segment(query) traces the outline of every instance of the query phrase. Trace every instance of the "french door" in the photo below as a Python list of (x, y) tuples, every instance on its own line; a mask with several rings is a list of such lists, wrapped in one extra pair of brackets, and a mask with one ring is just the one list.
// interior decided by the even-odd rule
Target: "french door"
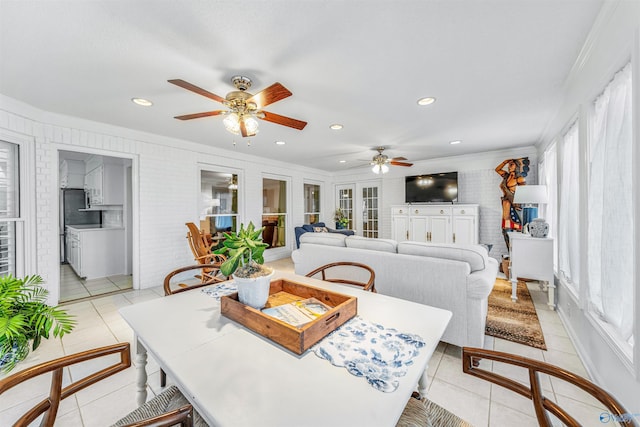
[(378, 181), (353, 184), (342, 184), (336, 186), (336, 207), (341, 209), (349, 220), (349, 224), (347, 228), (353, 230), (359, 235), (365, 237), (376, 238), (380, 237), (380, 202), (381, 198), (380, 185)]

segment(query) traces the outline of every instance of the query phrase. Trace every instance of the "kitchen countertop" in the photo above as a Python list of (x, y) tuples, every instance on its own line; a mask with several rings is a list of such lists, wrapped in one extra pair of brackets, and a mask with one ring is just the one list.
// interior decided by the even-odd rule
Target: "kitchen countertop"
[(125, 228), (121, 226), (104, 226), (100, 224), (80, 224), (78, 225), (67, 225), (67, 228), (77, 231), (85, 231), (106, 230), (121, 230)]

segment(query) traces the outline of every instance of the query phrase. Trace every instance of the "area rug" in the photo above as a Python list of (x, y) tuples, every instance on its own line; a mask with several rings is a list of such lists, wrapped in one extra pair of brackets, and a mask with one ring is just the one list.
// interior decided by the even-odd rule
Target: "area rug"
[(505, 279), (498, 278), (488, 299), (488, 312), (486, 326), (486, 334), (492, 336), (545, 350), (546, 346), (539, 320), (532, 299), (524, 281), (518, 281), (517, 290), (517, 300), (514, 304), (511, 299), (511, 282)]

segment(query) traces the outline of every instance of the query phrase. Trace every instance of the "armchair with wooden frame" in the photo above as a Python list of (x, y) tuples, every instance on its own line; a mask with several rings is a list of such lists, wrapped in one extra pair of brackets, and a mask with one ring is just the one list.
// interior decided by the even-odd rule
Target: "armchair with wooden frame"
[[(41, 417), (40, 427), (50, 427), (54, 425), (61, 401), (71, 396), (75, 393), (131, 366), (130, 343), (121, 343), (72, 354), (39, 364), (3, 378), (0, 382), (0, 396), (9, 394), (11, 389), (25, 383), (17, 392), (23, 394), (25, 386), (29, 392), (37, 393), (37, 387), (43, 383), (34, 378), (50, 374), (50, 385), (40, 392), (45, 397), (17, 419), (13, 425), (21, 427), (29, 425), (34, 421)], [(176, 387), (166, 390), (117, 422), (115, 426), (171, 426), (178, 425), (188, 427), (194, 425), (194, 413), (193, 409)], [(95, 368), (100, 370), (63, 387), (63, 371), (72, 365), (100, 358), (108, 358), (115, 353), (121, 357), (119, 361), (105, 368)], [(196, 414), (197, 425), (202, 425), (202, 419)]]
[(195, 260), (202, 265), (200, 274), (195, 277), (201, 278), (201, 283), (221, 282), (228, 279), (220, 273), (220, 266), (226, 259), (225, 255), (213, 254), (211, 251), (213, 245), (209, 244), (205, 236), (194, 223), (185, 223), (189, 230), (187, 234), (187, 239)]
[[(462, 353), (463, 372), (496, 384), (519, 394), (532, 401), (539, 426), (550, 427), (554, 425), (549, 415), (551, 414), (561, 421), (564, 425), (571, 427), (578, 427), (583, 425), (556, 403), (546, 396), (544, 396), (540, 381), (540, 374), (547, 375), (572, 385), (597, 399), (608, 411), (600, 414), (599, 424), (611, 422), (626, 426), (638, 426), (637, 415), (627, 412), (615, 398), (598, 386), (584, 378), (557, 366), (537, 360), (503, 352), (475, 348), (463, 347)], [(528, 386), (518, 381), (478, 367), (481, 359), (493, 361), (494, 368), (500, 363), (519, 367), (526, 371), (529, 381)], [(594, 425), (597, 420), (593, 420)]]

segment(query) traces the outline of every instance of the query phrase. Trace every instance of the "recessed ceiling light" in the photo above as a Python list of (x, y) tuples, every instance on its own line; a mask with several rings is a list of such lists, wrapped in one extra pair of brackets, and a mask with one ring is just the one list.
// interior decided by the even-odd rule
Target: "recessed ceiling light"
[(450, 144), (453, 145), (459, 144), (463, 141), (459, 140), (453, 140), (455, 141), (451, 141)]
[(152, 102), (146, 99), (140, 98), (132, 98), (131, 101), (138, 105), (148, 107), (148, 106), (152, 106), (153, 104)]
[(424, 106), (429, 105), (435, 102), (436, 100), (436, 98), (432, 97), (423, 97), (425, 98), (421, 98), (417, 101), (418, 105)]
[(284, 141), (278, 140), (280, 141), (275, 141), (275, 144), (278, 145), (284, 145), (287, 143)]
[(346, 163), (346, 160), (339, 160), (339, 163)]
[(333, 130), (341, 130), (343, 127), (343, 125), (339, 124), (335, 123), (337, 124), (334, 124), (330, 125), (330, 128)]

